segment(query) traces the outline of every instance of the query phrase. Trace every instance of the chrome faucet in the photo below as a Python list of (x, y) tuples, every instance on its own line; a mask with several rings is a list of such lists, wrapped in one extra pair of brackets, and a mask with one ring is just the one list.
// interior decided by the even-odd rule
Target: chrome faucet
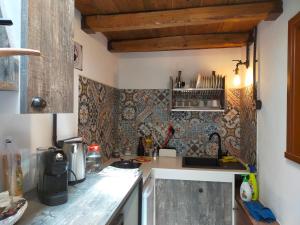
[(222, 145), (221, 141), (221, 137), (219, 133), (215, 132), (211, 134), (210, 134), (209, 138), (210, 142), (211, 140), (214, 136), (217, 136), (218, 138), (218, 153), (217, 157), (219, 161), (222, 157), (222, 149), (221, 145)]

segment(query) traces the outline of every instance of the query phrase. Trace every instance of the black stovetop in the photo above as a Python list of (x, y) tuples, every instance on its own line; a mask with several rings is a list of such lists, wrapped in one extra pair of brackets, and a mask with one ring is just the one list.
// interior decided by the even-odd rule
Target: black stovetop
[(134, 160), (124, 160), (120, 159), (122, 160), (114, 162), (111, 164), (109, 165), (117, 168), (130, 169), (132, 169), (138, 168), (142, 165), (140, 164), (142, 163), (134, 162)]

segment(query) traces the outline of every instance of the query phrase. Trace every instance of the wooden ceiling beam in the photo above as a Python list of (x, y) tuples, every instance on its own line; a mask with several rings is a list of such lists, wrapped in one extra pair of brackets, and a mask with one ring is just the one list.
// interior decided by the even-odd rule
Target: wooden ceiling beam
[(83, 16), (82, 20), (82, 29), (91, 32), (102, 32), (125, 31), (145, 29), (151, 29), (168, 27), (172, 27), (194, 25), (209, 24), (221, 22), (235, 22), (255, 19), (259, 20), (274, 19), (282, 12), (282, 0), (268, 0), (261, 2), (256, 2), (244, 4), (226, 5), (215, 6), (172, 10), (145, 12), (121, 14), (109, 15), (99, 15)]
[(249, 37), (249, 33), (231, 33), (227, 34), (209, 34), (197, 35), (175, 36), (158, 38), (146, 39), (134, 40), (116, 41), (112, 41), (108, 43), (108, 50), (112, 52), (142, 52), (159, 51), (180, 50), (197, 49), (220, 48), (240, 47), (246, 45), (248, 41)]

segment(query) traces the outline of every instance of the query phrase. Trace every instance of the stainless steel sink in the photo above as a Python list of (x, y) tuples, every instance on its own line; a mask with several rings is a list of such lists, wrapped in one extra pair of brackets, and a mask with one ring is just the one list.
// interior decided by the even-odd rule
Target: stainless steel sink
[(190, 157), (182, 157), (182, 165), (183, 167), (200, 168), (210, 168), (219, 169), (238, 170), (246, 170), (245, 166), (239, 162), (235, 162), (221, 163), (215, 158), (208, 158)]

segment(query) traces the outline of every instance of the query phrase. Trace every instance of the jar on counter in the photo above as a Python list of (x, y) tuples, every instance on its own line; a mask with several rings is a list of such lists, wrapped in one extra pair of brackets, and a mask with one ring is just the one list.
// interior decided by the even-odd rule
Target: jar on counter
[(101, 165), (101, 159), (100, 146), (96, 144), (91, 144), (93, 145), (88, 146), (86, 162), (86, 172), (90, 174), (92, 173), (96, 173), (100, 172), (102, 168)]

